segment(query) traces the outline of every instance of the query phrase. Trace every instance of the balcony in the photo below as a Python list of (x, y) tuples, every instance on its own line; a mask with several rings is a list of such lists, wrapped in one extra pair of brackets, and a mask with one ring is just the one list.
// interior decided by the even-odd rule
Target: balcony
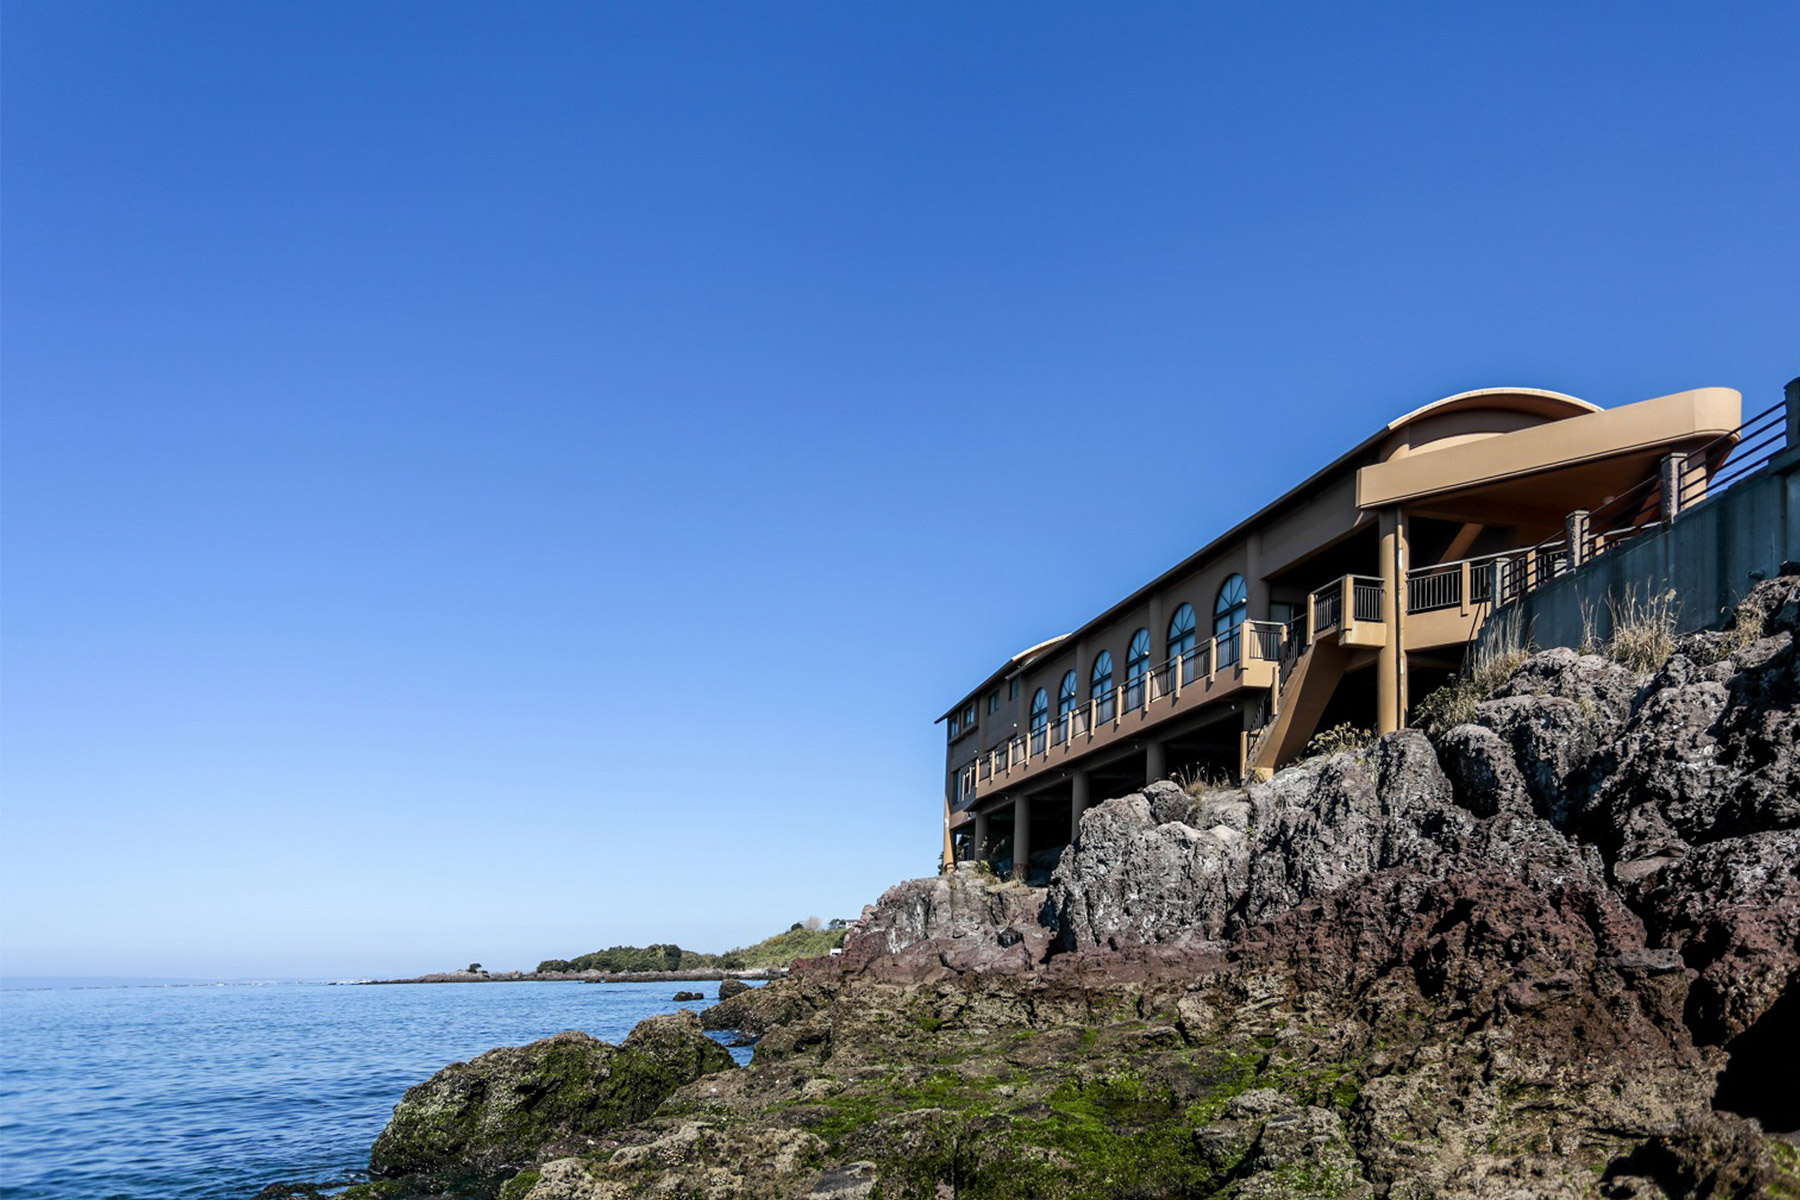
[(1554, 542), (1531, 548), (1415, 569), (1408, 572), (1406, 645), (1409, 651), (1461, 644), (1473, 640), (1488, 615), (1497, 607), (1571, 569), (1566, 543)]
[(1285, 654), (1294, 648), (1292, 630), (1276, 622), (1252, 621), (1243, 624), (1078, 707), (977, 756), (961, 770), (963, 808), (976, 799), (1036, 778), (1099, 749), (1144, 735), (1163, 722), (1248, 690), (1274, 687)]
[(1378, 577), (1344, 576), (1311, 594), (1308, 599), (1308, 611), (1311, 617), (1310, 634), (1313, 639), (1335, 634), (1341, 644), (1354, 647), (1380, 647), (1387, 643), (1386, 625), (1383, 619), (1383, 583)]
[[(977, 799), (1033, 779), (1119, 741), (1145, 736), (1166, 720), (1252, 689), (1279, 689), (1303, 651), (1316, 640), (1329, 639), (1348, 649), (1378, 649), (1389, 644), (1389, 624), (1383, 619), (1384, 583), (1377, 577), (1345, 575), (1309, 594), (1304, 617), (1289, 625), (1261, 620), (1245, 623), (1067, 713), (979, 754), (959, 770), (963, 812)], [(1414, 569), (1406, 578), (1407, 646), (1410, 651), (1471, 642), (1494, 606), (1567, 569), (1566, 555), (1555, 545)]]

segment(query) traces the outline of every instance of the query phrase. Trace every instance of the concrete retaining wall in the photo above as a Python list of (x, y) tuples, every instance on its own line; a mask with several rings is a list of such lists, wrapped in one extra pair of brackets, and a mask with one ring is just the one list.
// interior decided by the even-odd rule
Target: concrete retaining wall
[(1612, 632), (1608, 597), (1620, 605), (1628, 593), (1641, 600), (1673, 590), (1677, 606), (1677, 632), (1686, 633), (1716, 625), (1757, 582), (1778, 573), (1783, 562), (1800, 561), (1800, 451), (1790, 448), (1761, 472), (1680, 514), (1671, 525), (1609, 553), (1497, 610), (1476, 642), (1482, 648), (1501, 637), (1513, 614), (1536, 647), (1580, 646), (1587, 634), (1603, 640)]

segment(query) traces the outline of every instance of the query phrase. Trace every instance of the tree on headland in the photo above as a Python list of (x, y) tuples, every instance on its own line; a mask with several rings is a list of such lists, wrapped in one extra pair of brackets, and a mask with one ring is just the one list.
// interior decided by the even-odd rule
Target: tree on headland
[(684, 971), (702, 969), (732, 970), (767, 967), (785, 967), (795, 959), (822, 955), (842, 944), (845, 930), (840, 926), (827, 932), (815, 916), (757, 944), (719, 954), (692, 952), (672, 944), (655, 944), (645, 947), (618, 946), (568, 959), (549, 959), (541, 961), (536, 969), (541, 973), (585, 972), (618, 973), (650, 971)]

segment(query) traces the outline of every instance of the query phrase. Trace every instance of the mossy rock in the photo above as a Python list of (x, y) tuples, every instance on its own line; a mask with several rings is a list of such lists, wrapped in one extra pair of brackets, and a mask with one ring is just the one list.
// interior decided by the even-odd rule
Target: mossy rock
[(735, 1068), (728, 1051), (704, 1033), (692, 1013), (682, 1012), (640, 1022), (623, 1044), (616, 1047), (580, 1032), (567, 1032), (521, 1047), (500, 1048), (446, 1068), (407, 1092), (371, 1151), (370, 1170), (379, 1180), (407, 1177), (499, 1177), (535, 1163), (540, 1149), (559, 1140), (597, 1136), (650, 1116), (673, 1090), (704, 1074)]

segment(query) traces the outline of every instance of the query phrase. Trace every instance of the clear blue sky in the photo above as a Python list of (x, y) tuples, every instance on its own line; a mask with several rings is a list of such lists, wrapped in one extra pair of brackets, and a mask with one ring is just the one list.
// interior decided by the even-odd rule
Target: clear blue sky
[(524, 964), (625, 941), (726, 949), (810, 915), (853, 916), (887, 884), (934, 868), (941, 810), (941, 711), (1011, 651), (1077, 624), (1403, 411), (1451, 392), (1506, 383), (1561, 389), (1608, 406), (1700, 385), (1738, 386), (1760, 408), (1800, 369), (1800, 9), (1793, 5), (1419, 5), (112, 3), (7, 0), (3, 12), (0, 298), (4, 305), (4, 751), (0, 961), (12, 973), (339, 975)]

